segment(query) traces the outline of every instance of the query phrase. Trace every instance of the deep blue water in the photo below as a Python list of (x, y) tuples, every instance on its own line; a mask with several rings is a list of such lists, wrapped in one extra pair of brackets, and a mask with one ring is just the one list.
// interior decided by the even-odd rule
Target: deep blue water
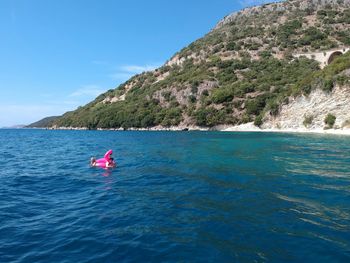
[[(350, 137), (315, 135), (301, 135), (262, 133), (172, 132), (57, 131), (35, 130), (0, 130), (0, 158), (2, 168), (0, 174), (0, 262), (346, 262), (350, 262)], [(89, 167), (88, 163), (91, 156), (101, 157), (109, 148), (114, 150), (119, 167), (112, 171)]]

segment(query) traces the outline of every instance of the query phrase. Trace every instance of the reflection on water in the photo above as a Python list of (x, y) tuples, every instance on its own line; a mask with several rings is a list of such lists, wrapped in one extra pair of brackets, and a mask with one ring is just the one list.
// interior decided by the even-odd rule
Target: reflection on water
[(340, 229), (348, 226), (337, 222), (337, 221), (342, 222), (346, 222), (350, 219), (350, 215), (349, 211), (345, 211), (339, 208), (335, 207), (329, 207), (316, 202), (305, 199), (289, 197), (278, 194), (276, 194), (276, 197), (285, 201), (291, 202), (294, 206), (293, 211), (297, 213), (302, 215), (306, 215), (322, 221), (328, 224), (328, 227), (336, 227)]
[(348, 140), (342, 139), (334, 142), (334, 137), (329, 142), (322, 137), (320, 138), (325, 142), (314, 142), (315, 139), (320, 139), (318, 135), (316, 138), (300, 137), (303, 139), (302, 143), (298, 143), (284, 146), (283, 151), (273, 158), (274, 160), (284, 165), (288, 174), (299, 175), (312, 175), (330, 177), (340, 177), (349, 178), (350, 174), (350, 167), (349, 163), (350, 155), (350, 149)]

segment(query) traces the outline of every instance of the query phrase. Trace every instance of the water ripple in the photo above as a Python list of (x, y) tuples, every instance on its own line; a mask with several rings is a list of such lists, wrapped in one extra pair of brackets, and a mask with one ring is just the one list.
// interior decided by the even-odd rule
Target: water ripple
[[(350, 260), (350, 171), (350, 142), (347, 137), (247, 133), (171, 132), (55, 131), (35, 130), (0, 130), (0, 152), (4, 163), (0, 178), (0, 262), (216, 262), (316, 262), (346, 262)], [(112, 171), (89, 168), (88, 161), (91, 156), (102, 156), (108, 148), (113, 148), (119, 167)]]

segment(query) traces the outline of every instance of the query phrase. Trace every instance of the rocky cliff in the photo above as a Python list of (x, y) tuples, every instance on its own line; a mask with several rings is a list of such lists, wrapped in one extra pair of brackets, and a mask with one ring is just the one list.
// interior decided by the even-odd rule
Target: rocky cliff
[[(350, 86), (341, 87), (337, 86), (331, 92), (327, 92), (320, 89), (313, 90), (308, 96), (303, 95), (295, 98), (287, 104), (282, 106), (279, 114), (275, 117), (267, 115), (263, 125), (262, 126), (263, 129), (314, 129), (325, 129), (330, 128), (339, 129), (350, 128)], [(331, 128), (325, 121), (328, 115), (336, 117), (334, 123)]]

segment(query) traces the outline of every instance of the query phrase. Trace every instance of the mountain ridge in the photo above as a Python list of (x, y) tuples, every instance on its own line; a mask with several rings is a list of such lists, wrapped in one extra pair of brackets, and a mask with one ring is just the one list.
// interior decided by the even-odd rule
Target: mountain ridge
[(288, 3), (291, 4), (291, 8), (302, 10), (313, 9), (319, 9), (328, 5), (333, 6), (337, 6), (341, 1), (344, 6), (350, 6), (350, 0), (340, 0), (342, 1), (336, 0), (290, 0), (288, 1), (283, 1), (271, 3), (268, 3), (258, 6), (247, 7), (239, 11), (231, 13), (218, 22), (214, 29), (218, 29), (224, 25), (232, 22), (236, 19), (240, 19), (240, 16), (247, 16), (258, 13), (264, 11), (283, 11), (288, 7)]

